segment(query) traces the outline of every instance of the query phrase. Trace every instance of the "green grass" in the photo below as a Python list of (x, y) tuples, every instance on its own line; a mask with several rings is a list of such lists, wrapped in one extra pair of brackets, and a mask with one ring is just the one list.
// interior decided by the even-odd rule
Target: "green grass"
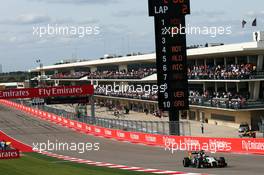
[(146, 173), (134, 172), (127, 171), (109, 168), (107, 168), (85, 165), (87, 164), (82, 164), (74, 163), (53, 158), (42, 155), (35, 153), (26, 153), (23, 157), (19, 159), (5, 160), (0, 160), (0, 174), (7, 175), (147, 175)]

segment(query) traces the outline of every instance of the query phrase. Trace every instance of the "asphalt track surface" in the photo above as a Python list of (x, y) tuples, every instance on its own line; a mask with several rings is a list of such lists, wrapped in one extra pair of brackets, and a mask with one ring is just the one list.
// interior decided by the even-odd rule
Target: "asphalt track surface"
[(0, 106), (0, 129), (10, 136), (27, 144), (33, 146), (33, 143), (47, 143), (48, 141), (56, 143), (60, 142), (73, 143), (87, 142), (100, 144), (100, 151), (89, 151), (82, 154), (78, 153), (75, 151), (53, 151), (55, 153), (67, 156), (95, 161), (139, 167), (166, 170), (171, 170), (187, 172), (212, 174), (227, 175), (235, 174), (244, 175), (264, 175), (264, 156), (254, 155), (224, 154), (214, 154), (214, 156), (222, 156), (226, 158), (228, 164), (227, 168), (206, 169), (186, 168), (182, 166), (182, 158), (188, 153), (179, 151), (173, 154), (164, 150), (163, 148), (147, 146), (116, 141), (79, 133), (63, 127), (29, 116), (29, 115), (6, 107)]

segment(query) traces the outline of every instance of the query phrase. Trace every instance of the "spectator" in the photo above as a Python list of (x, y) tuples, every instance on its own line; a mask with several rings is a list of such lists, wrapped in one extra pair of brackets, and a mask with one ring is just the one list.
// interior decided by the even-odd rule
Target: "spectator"
[(200, 128), (201, 126), (201, 131), (203, 135), (204, 133), (204, 124), (202, 122)]
[(125, 112), (125, 114), (129, 114), (129, 110), (130, 111), (128, 107), (126, 106), (124, 106)]
[(147, 116), (149, 112), (148, 109), (144, 109), (144, 112)]
[(209, 95), (210, 93), (206, 92), (203, 94), (197, 91), (190, 91), (189, 94), (189, 100), (191, 104), (198, 104), (202, 105), (206, 102), (209, 102), (212, 107), (218, 107), (223, 106), (226, 108), (241, 109), (246, 104), (246, 100), (247, 98), (241, 95), (241, 94), (229, 92), (215, 92), (211, 93), (213, 95)]
[(5, 151), (6, 149), (6, 142), (4, 140), (0, 142), (0, 147), (2, 151)]

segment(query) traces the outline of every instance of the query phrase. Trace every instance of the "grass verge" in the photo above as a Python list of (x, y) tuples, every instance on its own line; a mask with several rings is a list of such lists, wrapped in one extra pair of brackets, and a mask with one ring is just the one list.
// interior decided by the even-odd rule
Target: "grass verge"
[(80, 164), (66, 161), (46, 156), (36, 153), (25, 153), (20, 159), (4, 160), (0, 160), (0, 174), (9, 175), (147, 175), (149, 173), (134, 172), (116, 169), (101, 167), (92, 166), (84, 164)]

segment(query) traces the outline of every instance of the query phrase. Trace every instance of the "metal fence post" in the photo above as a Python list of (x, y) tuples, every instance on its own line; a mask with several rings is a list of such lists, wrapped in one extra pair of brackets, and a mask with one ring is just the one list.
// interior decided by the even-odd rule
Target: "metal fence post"
[[(168, 135), (165, 130), (165, 126), (165, 122), (163, 122), (162, 123), (162, 133), (166, 135)], [(168, 122), (166, 122), (168, 124), (170, 123)]]
[(151, 133), (153, 134), (154, 133), (153, 126), (153, 122), (149, 123), (151, 124)]
[(158, 124), (158, 122), (154, 122), (156, 123), (156, 129), (159, 135), (160, 132), (159, 122)]

